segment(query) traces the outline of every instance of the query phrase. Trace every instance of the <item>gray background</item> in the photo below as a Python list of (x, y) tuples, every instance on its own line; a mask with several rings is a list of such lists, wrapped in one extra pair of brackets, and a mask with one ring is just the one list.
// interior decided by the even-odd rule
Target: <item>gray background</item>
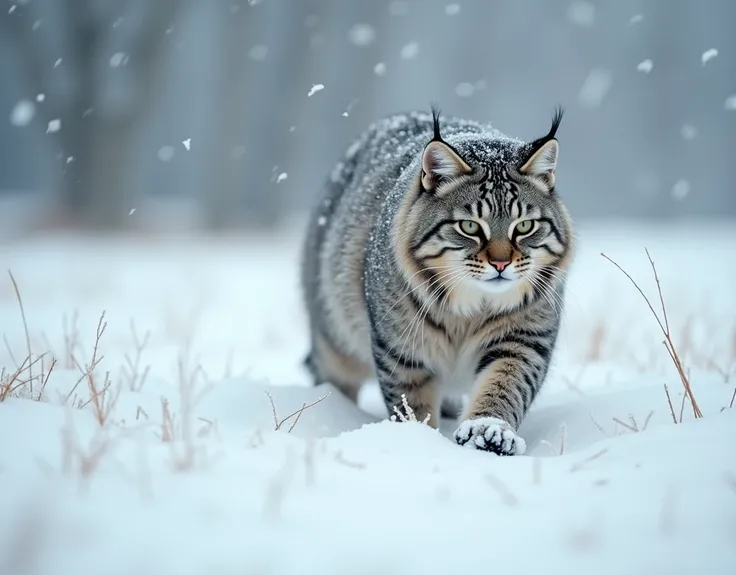
[[(732, 0), (625, 0), (588, 2), (552, 0), (463, 0), (457, 13), (442, 0), (327, 0), (13, 0), (0, 13), (0, 198), (37, 198), (40, 206), (66, 214), (66, 221), (105, 229), (131, 225), (130, 209), (145, 213), (148, 198), (190, 201), (198, 225), (214, 228), (267, 224), (305, 209), (313, 202), (327, 173), (349, 142), (377, 116), (439, 103), (445, 113), (491, 122), (508, 134), (531, 140), (547, 131), (554, 105), (565, 105), (558, 183), (575, 218), (605, 217), (662, 218), (736, 216), (736, 193), (732, 169), (736, 147), (736, 111), (727, 109), (726, 100), (736, 93), (735, 35), (736, 3)], [(35, 101), (35, 116), (24, 126), (12, 117), (19, 100)], [(49, 120), (62, 119), (59, 132), (45, 133)], [(719, 55), (703, 65), (702, 53), (716, 47)], [(178, 217), (172, 209), (158, 214), (159, 223)], [(419, 48), (413, 58), (401, 57), (412, 42)], [(356, 34), (355, 25), (368, 25), (374, 34)], [(647, 58), (654, 64), (648, 74), (637, 67)], [(308, 97), (312, 85), (323, 84), (324, 89)], [(373, 71), (378, 62), (385, 63), (385, 75)], [(191, 138), (189, 152), (181, 142)]]

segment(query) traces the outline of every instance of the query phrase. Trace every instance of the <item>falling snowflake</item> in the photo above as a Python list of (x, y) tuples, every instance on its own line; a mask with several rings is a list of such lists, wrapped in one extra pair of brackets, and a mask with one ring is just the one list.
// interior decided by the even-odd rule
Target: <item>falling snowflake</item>
[(637, 66), (637, 70), (647, 74), (651, 72), (653, 68), (653, 61), (650, 59), (646, 59), (638, 64)]
[(702, 53), (701, 58), (702, 64), (704, 65), (709, 61), (717, 56), (718, 56), (718, 50), (714, 48), (710, 49), (709, 49)]
[(310, 97), (317, 92), (318, 92), (324, 89), (324, 85), (322, 84), (314, 84), (308, 93), (308, 97)]
[(131, 216), (135, 213), (136, 209), (137, 208), (133, 208), (129, 211), (128, 215)]
[(288, 174), (286, 172), (282, 172), (280, 173), (279, 173), (276, 179), (276, 183), (279, 183), (287, 179), (288, 178)]
[(182, 143), (187, 151), (189, 151), (191, 146), (191, 138), (188, 138), (184, 140), (183, 139)]
[(46, 133), (53, 133), (58, 132), (61, 128), (61, 120), (59, 119), (54, 119), (50, 121), (49, 120), (47, 128)]
[(682, 200), (690, 193), (691, 187), (690, 183), (684, 179), (679, 179), (674, 185), (671, 191), (671, 195), (673, 199), (678, 200)]
[(402, 59), (406, 60), (415, 58), (417, 56), (419, 49), (419, 45), (415, 41), (404, 46), (401, 50), (400, 54)]
[(75, 159), (75, 157), (73, 156), (68, 156), (66, 159), (66, 164), (71, 164)]
[(34, 104), (29, 100), (19, 100), (13, 108), (10, 115), (10, 123), (19, 127), (27, 126), (32, 120), (35, 115), (36, 109)]
[(173, 146), (165, 145), (158, 149), (157, 155), (158, 159), (162, 162), (167, 162), (174, 158), (175, 150)]
[(567, 15), (569, 20), (573, 23), (579, 26), (590, 26), (594, 24), (595, 18), (595, 6), (586, 1), (577, 0), (568, 5)]
[(690, 140), (694, 138), (697, 134), (697, 129), (692, 125), (687, 123), (682, 125), (680, 132), (682, 138), (686, 140)]
[(358, 23), (351, 27), (348, 32), (348, 37), (351, 43), (357, 46), (369, 46), (375, 39), (376, 35), (376, 31), (371, 25), (363, 23)]
[(117, 52), (110, 57), (109, 63), (110, 67), (116, 68), (126, 63), (127, 59), (127, 55), (121, 52)]
[(445, 14), (449, 16), (452, 16), (456, 15), (460, 12), (461, 8), (460, 4), (454, 3), (450, 4), (445, 7)]
[(327, 222), (327, 218), (324, 216), (319, 216), (317, 220), (317, 223), (319, 227), (324, 226)]
[(736, 111), (736, 95), (730, 95), (726, 100), (724, 104), (724, 109), (728, 111)]
[(250, 59), (256, 61), (263, 61), (267, 57), (268, 51), (267, 46), (260, 44), (256, 44), (249, 50), (248, 54)]
[(469, 97), (473, 95), (475, 91), (475, 87), (472, 83), (466, 82), (462, 82), (456, 86), (455, 91), (458, 96), (463, 97)]
[(633, 16), (632, 16), (629, 21), (629, 25), (632, 25), (640, 23), (644, 20), (644, 16), (641, 14), (637, 14)]
[(45, 94), (41, 93), (38, 93), (36, 97), (36, 101), (40, 103), (45, 101)]
[(386, 73), (387, 69), (386, 64), (382, 62), (378, 62), (374, 67), (374, 73), (379, 76), (383, 76)]
[(595, 108), (599, 107), (609, 91), (612, 84), (612, 74), (609, 70), (603, 69), (592, 69), (587, 76), (579, 93), (578, 97), (580, 102), (585, 106), (591, 108)]
[(56, 68), (61, 65), (61, 64), (63, 60), (62, 58), (58, 58), (55, 62), (54, 64), (54, 68)]

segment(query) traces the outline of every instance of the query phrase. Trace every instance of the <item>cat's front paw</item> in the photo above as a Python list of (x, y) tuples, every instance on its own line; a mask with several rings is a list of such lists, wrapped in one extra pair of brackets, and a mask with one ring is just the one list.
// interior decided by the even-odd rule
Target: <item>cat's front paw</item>
[(472, 447), (479, 450), (488, 451), (501, 455), (522, 455), (526, 449), (526, 442), (503, 420), (491, 417), (483, 417), (485, 418), (469, 419), (462, 422), (454, 434), (455, 441), (460, 445)]

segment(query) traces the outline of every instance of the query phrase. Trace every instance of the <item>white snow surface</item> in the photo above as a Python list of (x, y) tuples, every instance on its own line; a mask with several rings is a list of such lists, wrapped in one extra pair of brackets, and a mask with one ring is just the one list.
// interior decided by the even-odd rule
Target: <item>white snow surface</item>
[[(16, 390), (0, 406), (0, 574), (328, 574), (527, 573), (552, 570), (564, 574), (732, 574), (736, 556), (736, 409), (728, 408), (736, 383), (735, 229), (732, 223), (625, 224), (581, 223), (559, 342), (548, 381), (518, 432), (527, 445), (524, 456), (503, 457), (458, 446), (450, 440), (457, 424), (443, 419), (440, 432), (419, 423), (388, 422), (375, 385), (364, 388), (357, 407), (336, 390), (304, 413), (289, 434), (290, 420), (275, 432), (268, 390), (280, 418), (324, 396), (330, 388), (312, 388), (300, 362), (309, 345), (298, 285), (300, 225), (259, 236), (106, 238), (55, 235), (0, 243), (0, 260), (13, 274), (21, 293), (33, 355), (48, 353), (33, 366), (35, 381)], [(670, 328), (704, 417), (696, 420), (649, 309), (625, 276), (599, 254), (603, 251), (632, 274), (657, 307), (656, 288), (643, 247), (648, 247), (659, 272)], [(6, 273), (0, 283), (0, 315), (7, 346), (0, 346), (0, 365), (10, 374), (26, 355), (28, 345), (12, 283)], [(89, 364), (101, 310), (108, 325), (101, 338), (95, 380), (111, 382), (105, 401), (120, 392), (104, 428), (98, 424), (90, 397), (86, 379), (70, 394), (81, 373), (74, 363)], [(133, 331), (145, 343), (137, 369), (125, 366), (137, 363)], [(663, 385), (668, 385), (675, 414), (683, 423), (673, 423)], [(58, 360), (38, 401), (52, 357)], [(131, 370), (146, 378), (131, 385)]]

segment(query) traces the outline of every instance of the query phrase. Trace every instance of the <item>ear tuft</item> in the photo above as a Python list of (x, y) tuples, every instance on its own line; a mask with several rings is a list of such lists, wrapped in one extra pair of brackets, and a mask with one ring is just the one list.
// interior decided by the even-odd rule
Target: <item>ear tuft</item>
[(555, 184), (555, 173), (557, 162), (559, 146), (557, 140), (552, 139), (542, 144), (532, 155), (520, 169), (521, 173), (533, 178), (543, 185), (546, 191), (551, 191)]
[(422, 184), (425, 190), (432, 191), (443, 181), (452, 179), (457, 177), (472, 170), (452, 148), (444, 142), (433, 140), (426, 146), (422, 156)]
[(533, 142), (531, 145), (533, 152), (520, 169), (521, 173), (533, 178), (548, 192), (552, 191), (555, 185), (555, 174), (559, 149), (559, 145), (556, 139), (556, 134), (563, 118), (564, 112), (563, 107), (557, 107), (553, 116), (551, 127), (547, 135)]

